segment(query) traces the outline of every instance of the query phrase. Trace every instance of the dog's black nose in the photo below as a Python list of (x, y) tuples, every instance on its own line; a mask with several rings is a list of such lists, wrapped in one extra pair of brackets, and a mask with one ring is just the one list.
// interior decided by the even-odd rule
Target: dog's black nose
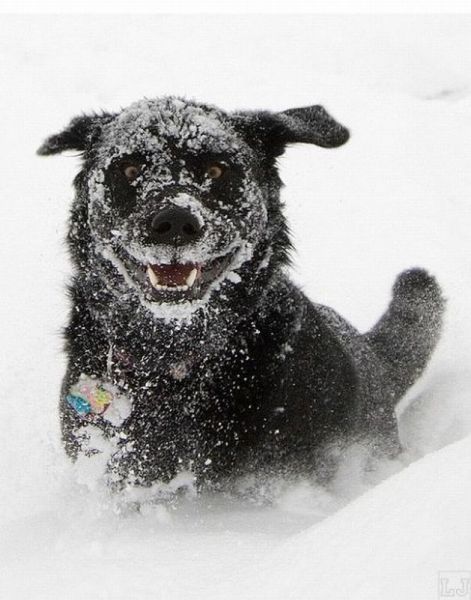
[(184, 245), (196, 241), (201, 235), (202, 231), (202, 227), (198, 219), (187, 209), (176, 206), (172, 206), (164, 209), (154, 215), (151, 221), (151, 241), (157, 244)]

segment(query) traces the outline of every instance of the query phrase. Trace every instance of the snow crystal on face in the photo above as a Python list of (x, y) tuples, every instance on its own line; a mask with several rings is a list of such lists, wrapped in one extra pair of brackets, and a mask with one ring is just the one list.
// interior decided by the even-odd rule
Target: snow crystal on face
[(130, 288), (134, 288), (135, 284), (132, 278), (129, 274), (128, 271), (123, 263), (120, 258), (117, 257), (110, 246), (97, 246), (102, 256), (114, 265), (119, 274), (123, 277), (127, 284)]
[(273, 255), (273, 248), (269, 247), (265, 254), (264, 258), (263, 259), (259, 264), (257, 268), (257, 272), (267, 268)]
[(112, 157), (143, 150), (153, 154), (164, 149), (162, 136), (177, 139), (179, 144), (195, 150), (208, 149), (209, 145), (214, 151), (237, 150), (241, 148), (241, 142), (232, 131), (223, 113), (214, 107), (203, 106), (176, 98), (165, 97), (154, 99), (145, 99), (132, 104), (121, 112), (109, 125), (105, 127), (100, 155), (106, 166)]
[(239, 274), (233, 271), (226, 274), (228, 275), (226, 276), (227, 280), (233, 282), (231, 283), (236, 283), (236, 284), (241, 282), (241, 278)]
[(192, 215), (196, 217), (201, 228), (204, 226), (204, 220), (202, 214), (204, 211), (202, 204), (193, 197), (188, 194), (184, 193), (180, 193), (170, 200), (170, 204), (183, 208), (187, 208), (191, 211)]

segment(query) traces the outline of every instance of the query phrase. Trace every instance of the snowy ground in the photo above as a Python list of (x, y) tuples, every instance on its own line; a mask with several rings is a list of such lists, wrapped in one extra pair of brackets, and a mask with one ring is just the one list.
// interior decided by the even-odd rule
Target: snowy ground
[[(0, 360), (0, 598), (7, 600), (237, 599), (428, 600), (437, 597), (439, 572), (471, 571), (471, 460), (471, 367), (468, 360), (471, 348), (471, 201), (471, 16), (444, 17), (254, 16), (0, 17), (0, 57), (2, 134), (0, 192), (1, 337)], [(446, 331), (427, 373), (400, 407), (402, 438), (407, 451), (400, 463), (383, 465), (376, 486), (362, 477), (360, 452), (351, 452), (331, 489), (323, 490), (306, 481), (278, 491), (272, 505), (246, 504), (223, 498), (188, 499), (173, 507), (158, 506), (138, 515), (116, 516), (97, 490), (89, 490), (64, 458), (59, 445), (56, 405), (64, 364), (59, 333), (66, 319), (65, 284), (71, 271), (62, 242), (78, 159), (71, 157), (40, 159), (33, 154), (43, 138), (83, 110), (115, 109), (136, 99), (171, 93), (182, 94), (229, 108), (281, 109), (321, 102), (353, 131), (350, 143), (335, 151), (299, 145), (288, 150), (281, 162), (287, 208), (297, 249), (293, 276), (314, 299), (333, 306), (362, 330), (368, 329), (384, 310), (395, 274), (405, 267), (422, 264), (437, 275), (449, 300)]]

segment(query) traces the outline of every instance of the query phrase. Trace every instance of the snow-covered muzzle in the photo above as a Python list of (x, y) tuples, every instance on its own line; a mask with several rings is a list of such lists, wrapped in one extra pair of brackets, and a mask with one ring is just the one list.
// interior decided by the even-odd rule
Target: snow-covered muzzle
[(233, 286), (248, 285), (251, 274), (258, 270), (253, 257), (265, 258), (257, 251), (267, 236), (267, 202), (262, 186), (257, 183), (253, 150), (238, 137), (223, 113), (203, 111), (199, 106), (167, 99), (156, 101), (143, 101), (131, 106), (105, 127), (88, 178), (88, 220), (97, 266), (111, 291), (117, 295), (133, 294), (138, 296), (140, 303), (159, 317), (183, 318), (207, 304), (215, 294), (223, 298)]

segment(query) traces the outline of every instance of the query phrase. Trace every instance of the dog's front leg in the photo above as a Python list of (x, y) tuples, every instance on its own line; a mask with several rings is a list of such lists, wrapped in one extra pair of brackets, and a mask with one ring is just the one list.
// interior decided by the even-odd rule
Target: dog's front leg
[(116, 386), (110, 371), (110, 358), (111, 346), (100, 326), (94, 318), (86, 299), (83, 295), (81, 286), (77, 284), (72, 293), (76, 301), (69, 325), (66, 330), (67, 348), (69, 360), (68, 368), (63, 381), (60, 402), (60, 415), (63, 444), (68, 455), (75, 461), (80, 457), (96, 457), (100, 454), (105, 461), (105, 455), (111, 456), (122, 437), (122, 425), (131, 412), (131, 404), (127, 396)]
[[(157, 481), (168, 483), (177, 475), (179, 465), (173, 441), (166, 438), (165, 432), (172, 428), (174, 420), (167, 414), (149, 414), (145, 418), (137, 419), (132, 410), (133, 402), (122, 390), (112, 383), (106, 375), (100, 378), (83, 374), (77, 377), (66, 376), (61, 411), (64, 444), (68, 454), (88, 471), (87, 481), (91, 477), (101, 479), (113, 492), (121, 492), (126, 489), (141, 486), (147, 487)], [(137, 402), (144, 413), (141, 403), (146, 404), (145, 391)]]

